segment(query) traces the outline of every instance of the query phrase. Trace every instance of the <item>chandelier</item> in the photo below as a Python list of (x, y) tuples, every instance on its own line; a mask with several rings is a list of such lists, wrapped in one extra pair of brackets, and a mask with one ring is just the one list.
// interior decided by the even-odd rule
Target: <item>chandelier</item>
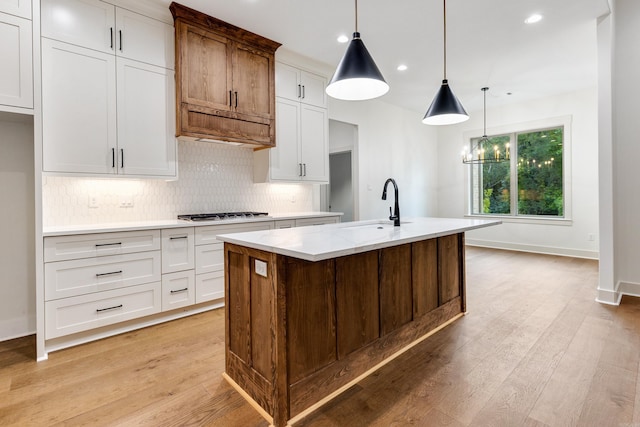
[(483, 92), (483, 100), (484, 106), (483, 110), (484, 114), (484, 119), (483, 136), (474, 143), (470, 151), (466, 145), (461, 154), (463, 164), (474, 164), (497, 163), (508, 161), (510, 160), (510, 144), (507, 142), (502, 145), (496, 144), (492, 145), (486, 131), (486, 92), (490, 89), (487, 87), (480, 88)]

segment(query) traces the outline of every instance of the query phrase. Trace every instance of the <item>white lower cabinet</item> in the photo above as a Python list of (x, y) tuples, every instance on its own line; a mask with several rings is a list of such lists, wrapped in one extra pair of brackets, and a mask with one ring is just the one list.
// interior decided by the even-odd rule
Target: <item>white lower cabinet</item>
[(191, 226), (160, 229), (66, 235), (45, 237), (43, 246), (44, 270), (44, 322), (45, 348), (63, 348), (133, 329), (222, 306), (225, 298), (224, 243), (216, 238), (217, 235), (315, 224), (339, 222), (339, 216), (332, 216), (213, 225)]
[(224, 270), (196, 275), (196, 303), (200, 303), (225, 298), (225, 287)]
[(45, 318), (46, 338), (50, 339), (141, 317), (157, 313), (161, 311), (161, 282), (155, 282), (126, 288), (49, 301), (45, 302)]
[(167, 311), (195, 304), (196, 300), (195, 295), (195, 273), (193, 269), (188, 271), (181, 271), (162, 275), (162, 311)]
[(194, 227), (186, 227), (184, 228), (165, 229), (161, 231), (162, 239), (162, 274), (167, 273), (188, 270), (193, 270), (195, 258), (194, 253)]

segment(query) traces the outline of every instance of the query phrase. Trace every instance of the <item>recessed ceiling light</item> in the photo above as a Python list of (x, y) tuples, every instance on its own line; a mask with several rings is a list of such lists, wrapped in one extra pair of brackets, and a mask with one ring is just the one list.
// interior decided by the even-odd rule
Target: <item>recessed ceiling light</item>
[(400, 64), (399, 66), (398, 64), (397, 70), (399, 71), (403, 71), (407, 70), (408, 67), (404, 64)]
[(349, 39), (346, 35), (340, 35), (337, 39), (338, 42), (341, 43), (346, 43), (350, 40)]
[(536, 23), (542, 20), (542, 15), (538, 14), (534, 14), (530, 16), (524, 21), (527, 24), (531, 24)]

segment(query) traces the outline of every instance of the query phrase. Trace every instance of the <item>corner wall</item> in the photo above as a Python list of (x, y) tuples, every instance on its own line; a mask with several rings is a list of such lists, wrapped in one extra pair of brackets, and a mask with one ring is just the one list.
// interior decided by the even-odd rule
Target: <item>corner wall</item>
[[(525, 128), (528, 122), (571, 116), (571, 202), (572, 222), (560, 225), (510, 221), (506, 218), (501, 226), (467, 232), (467, 243), (509, 249), (598, 259), (598, 125), (597, 88), (591, 88), (566, 94), (519, 104), (514, 104), (498, 108), (487, 108), (488, 134), (493, 133), (491, 129), (522, 124)], [(465, 185), (467, 167), (461, 163), (460, 152), (465, 143), (464, 134), (473, 133), (482, 136), (483, 119), (482, 110), (471, 114), (470, 120), (458, 125), (439, 128), (438, 137), (439, 168), (438, 181), (438, 217), (462, 217), (467, 214), (465, 204), (467, 196)], [(589, 241), (589, 235), (593, 235), (595, 240)]]

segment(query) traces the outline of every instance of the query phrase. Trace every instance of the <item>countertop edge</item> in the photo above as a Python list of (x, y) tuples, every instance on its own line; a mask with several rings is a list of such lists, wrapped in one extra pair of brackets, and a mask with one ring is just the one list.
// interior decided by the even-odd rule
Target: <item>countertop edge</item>
[(68, 235), (72, 235), (89, 234), (111, 232), (121, 232), (142, 230), (175, 228), (186, 227), (199, 227), (203, 226), (243, 224), (284, 220), (341, 216), (344, 214), (340, 212), (302, 212), (298, 213), (291, 213), (275, 214), (264, 217), (259, 217), (248, 219), (234, 219), (230, 220), (202, 221), (194, 222), (176, 219), (166, 220), (138, 221), (106, 223), (62, 226), (49, 226), (43, 228), (43, 237), (50, 237)]
[[(415, 236), (382, 242), (378, 242), (320, 253), (306, 252), (249, 241), (242, 238), (242, 235), (248, 234), (252, 234), (255, 232), (244, 233), (224, 234), (216, 236), (218, 240), (255, 249), (314, 262), (390, 247), (435, 238), (486, 227), (502, 224), (502, 220), (469, 220), (476, 223), (442, 230), (437, 232), (420, 234)], [(331, 224), (313, 227), (322, 227), (329, 229), (350, 228), (345, 226), (346, 222), (345, 223)], [(357, 221), (363, 225), (382, 223), (379, 220)], [(456, 218), (455, 221), (466, 221), (468, 220)], [(448, 218), (432, 218), (442, 220)]]

